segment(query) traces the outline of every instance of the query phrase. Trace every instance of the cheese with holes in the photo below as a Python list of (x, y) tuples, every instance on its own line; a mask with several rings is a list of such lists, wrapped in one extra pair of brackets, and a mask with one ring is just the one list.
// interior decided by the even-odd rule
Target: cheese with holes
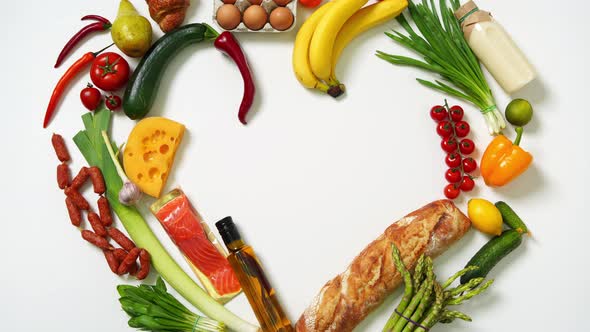
[(130, 134), (124, 150), (123, 161), (125, 171), (129, 179), (137, 185), (145, 193), (158, 199), (165, 185), (173, 163), (175, 154), (184, 134), (185, 129), (184, 125), (162, 117), (150, 117), (142, 120), (134, 127)]

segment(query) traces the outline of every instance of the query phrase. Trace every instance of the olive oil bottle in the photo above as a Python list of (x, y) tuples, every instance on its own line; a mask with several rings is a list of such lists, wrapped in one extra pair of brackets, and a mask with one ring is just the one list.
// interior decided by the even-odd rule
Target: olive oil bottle
[(228, 216), (215, 224), (229, 252), (228, 260), (234, 271), (251, 306), (261, 326), (262, 332), (289, 332), (294, 331), (290, 322), (279, 303), (274, 289), (270, 284), (252, 248), (243, 241), (231, 217)]

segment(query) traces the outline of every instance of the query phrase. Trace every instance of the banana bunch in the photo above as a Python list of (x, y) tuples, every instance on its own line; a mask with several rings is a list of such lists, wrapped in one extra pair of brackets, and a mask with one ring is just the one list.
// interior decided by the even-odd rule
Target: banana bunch
[(293, 68), (296, 76), (300, 83), (307, 88), (319, 90), (335, 98), (344, 93), (344, 85), (339, 82), (335, 74), (335, 70), (339, 57), (344, 49), (356, 36), (373, 27), (389, 20), (399, 15), (408, 5), (407, 0), (383, 0), (374, 4), (363, 7), (369, 0), (332, 0), (318, 8), (304, 23), (299, 30), (295, 41), (293, 53)]

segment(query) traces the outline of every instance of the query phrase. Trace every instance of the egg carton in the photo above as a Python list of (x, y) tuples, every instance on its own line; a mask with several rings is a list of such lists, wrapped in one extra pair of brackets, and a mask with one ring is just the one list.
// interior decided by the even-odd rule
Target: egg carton
[[(283, 7), (290, 9), (293, 15), (293, 22), (290, 28), (283, 30), (277, 30), (271, 26), (270, 22), (267, 22), (260, 30), (251, 30), (241, 21), (237, 27), (232, 30), (227, 30), (223, 28), (218, 24), (216, 16), (219, 7), (225, 4), (222, 0), (214, 0), (213, 20), (218, 27), (224, 31), (239, 32), (255, 32), (276, 33), (287, 32), (293, 30), (296, 24), (297, 0), (293, 0)], [(271, 11), (280, 6), (272, 0), (263, 0), (260, 5), (267, 13), (269, 19)], [(245, 10), (253, 4), (246, 0), (236, 0), (234, 4), (239, 10), (242, 16)]]

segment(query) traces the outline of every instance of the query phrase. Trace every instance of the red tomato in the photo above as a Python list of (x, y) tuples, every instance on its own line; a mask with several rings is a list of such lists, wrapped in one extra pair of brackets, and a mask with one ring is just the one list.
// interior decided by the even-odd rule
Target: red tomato
[(88, 83), (86, 88), (82, 89), (80, 93), (80, 97), (81, 101), (85, 108), (93, 112), (99, 105), (102, 97), (100, 91), (92, 85), (93, 84)]
[(441, 148), (445, 151), (449, 153), (454, 152), (457, 150), (457, 146), (458, 146), (456, 139), (453, 137), (447, 137), (443, 139), (441, 143)]
[(470, 127), (468, 123), (464, 121), (460, 121), (455, 124), (455, 132), (457, 137), (464, 137), (468, 135), (470, 131)]
[(111, 95), (106, 97), (105, 102), (106, 107), (110, 110), (113, 111), (117, 109), (121, 106), (122, 101), (120, 97), (116, 95)]
[(452, 121), (457, 122), (462, 120), (464, 115), (464, 113), (463, 109), (459, 106), (455, 105), (450, 108), (450, 116), (452, 120)]
[(460, 189), (455, 185), (457, 184), (448, 184), (444, 189), (444, 193), (447, 198), (450, 199), (454, 199), (458, 197), (460, 193)]
[(453, 133), (453, 128), (451, 123), (447, 121), (442, 121), (438, 123), (437, 128), (436, 130), (438, 135), (444, 138), (444, 137), (448, 137), (452, 135)]
[(463, 171), (467, 173), (471, 173), (472, 172), (477, 168), (477, 164), (475, 160), (473, 158), (469, 157), (470, 158), (467, 158), (462, 161)]
[(114, 91), (123, 87), (128, 81), (130, 70), (128, 62), (122, 57), (119, 54), (111, 52), (107, 52), (96, 57), (91, 65), (90, 75), (92, 82), (99, 88), (105, 91)]
[(465, 155), (471, 154), (474, 151), (475, 147), (474, 143), (472, 140), (468, 139), (463, 139), (459, 144), (460, 152)]
[(299, 0), (299, 3), (305, 7), (309, 8), (313, 8), (317, 6), (321, 3), (321, 0)]
[(445, 157), (445, 162), (450, 168), (454, 168), (458, 167), (461, 163), (462, 160), (460, 155), (458, 153), (454, 152), (447, 154), (446, 159)]
[(446, 171), (445, 176), (446, 180), (450, 183), (457, 183), (461, 181), (462, 177), (461, 171), (459, 169), (455, 168), (451, 168)]
[(433, 106), (430, 111), (430, 115), (433, 120), (438, 122), (446, 119), (448, 114), (446, 110), (443, 106), (439, 105), (435, 105), (437, 106)]
[(460, 188), (461, 190), (466, 192), (470, 191), (474, 188), (475, 184), (473, 180), (470, 176), (466, 175), (465, 175), (461, 181)]

